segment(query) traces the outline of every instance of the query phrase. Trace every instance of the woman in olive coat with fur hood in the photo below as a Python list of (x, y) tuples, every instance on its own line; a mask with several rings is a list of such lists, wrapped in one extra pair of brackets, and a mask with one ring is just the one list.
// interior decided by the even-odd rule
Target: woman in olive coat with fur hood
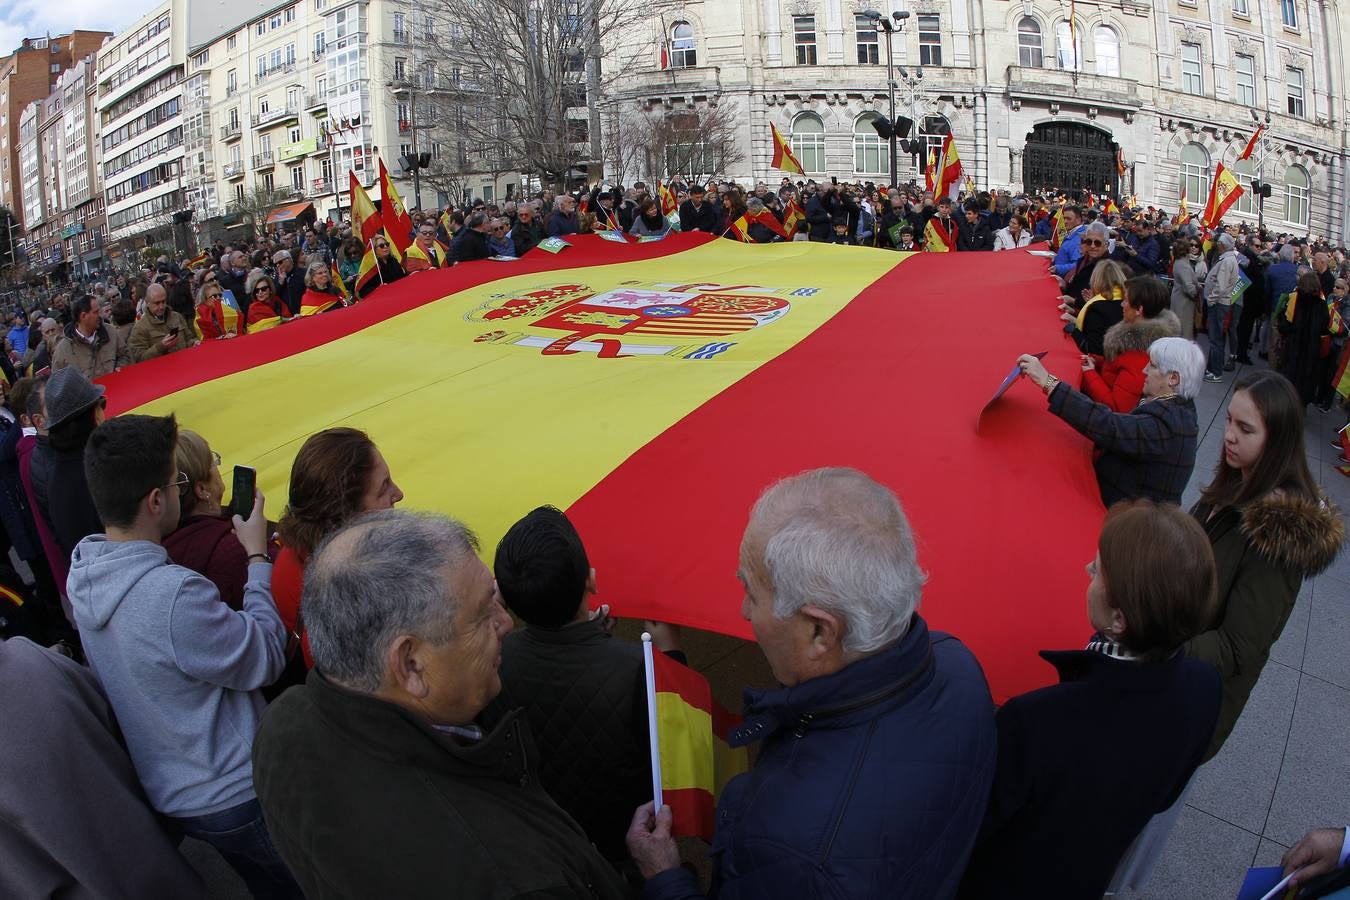
[(1323, 495), (1308, 470), (1304, 445), (1303, 405), (1294, 386), (1280, 374), (1265, 369), (1239, 379), (1230, 402), (1223, 449), (1214, 479), (1191, 512), (1210, 537), (1217, 563), (1219, 607), (1213, 627), (1185, 644), (1185, 654), (1215, 664), (1223, 680), (1223, 698), (1218, 725), (1205, 758), (1213, 758), (1230, 734), (1288, 618), (1303, 580), (1324, 571), (1334, 560), (1345, 540), (1345, 529), (1336, 507)]

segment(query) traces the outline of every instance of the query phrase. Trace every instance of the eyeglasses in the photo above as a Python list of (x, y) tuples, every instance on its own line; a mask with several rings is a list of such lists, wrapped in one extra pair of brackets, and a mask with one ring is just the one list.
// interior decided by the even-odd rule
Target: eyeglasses
[(254, 293), (271, 293), (271, 287), (266, 284), (260, 284), (255, 286)]
[(388, 243), (378, 243), (375, 245), (376, 249), (388, 249)]
[(177, 474), (178, 476), (176, 480), (163, 486), (167, 488), (180, 488), (185, 487), (191, 484), (191, 480), (188, 475), (180, 471)]
[(222, 461), (221, 457), (219, 453), (215, 451), (211, 451), (211, 457), (214, 465), (218, 467), (221, 465)]
[(223, 297), (223, 293), (209, 293), (205, 295), (207, 300), (215, 299), (219, 299)]
[(1081, 239), (1080, 244), (1087, 246), (1105, 246), (1105, 241), (1097, 239)]

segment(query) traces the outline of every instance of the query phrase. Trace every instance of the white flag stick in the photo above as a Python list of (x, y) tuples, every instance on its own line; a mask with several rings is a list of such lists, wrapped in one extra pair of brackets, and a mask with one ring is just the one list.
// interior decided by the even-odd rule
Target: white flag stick
[(643, 632), (642, 637), (648, 714), (649, 736), (654, 803), (655, 812), (659, 812), (663, 804), (661, 767), (658, 734), (655, 681), (652, 639), (651, 633)]

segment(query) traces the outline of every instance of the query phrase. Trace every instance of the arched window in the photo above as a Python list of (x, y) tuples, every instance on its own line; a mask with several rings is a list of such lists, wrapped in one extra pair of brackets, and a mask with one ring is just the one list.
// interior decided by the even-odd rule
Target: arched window
[(853, 141), (855, 163), (854, 172), (859, 175), (881, 175), (889, 173), (889, 141), (882, 139), (874, 129), (873, 123), (877, 118), (876, 114), (868, 113), (859, 117), (855, 123)]
[(1285, 221), (1306, 228), (1309, 223), (1310, 191), (1310, 180), (1307, 171), (1299, 165), (1292, 165), (1285, 172)]
[(1094, 50), (1097, 75), (1120, 77), (1120, 42), (1114, 30), (1106, 26), (1097, 26), (1094, 31)]
[(1039, 68), (1043, 66), (1043, 54), (1042, 33), (1039, 23), (1033, 18), (1029, 16), (1023, 16), (1018, 24), (1018, 43), (1019, 65), (1025, 67)]
[(1076, 31), (1071, 28), (1068, 21), (1062, 21), (1056, 24), (1056, 55), (1058, 67), (1064, 70), (1081, 71), (1082, 45), (1082, 38), (1081, 29)]
[(1248, 160), (1236, 160), (1230, 167), (1239, 185), (1244, 189), (1231, 209), (1236, 212), (1257, 215), (1257, 206), (1251, 184), (1254, 173), (1252, 161)]
[(825, 137), (823, 124), (819, 117), (810, 113), (804, 113), (793, 119), (790, 142), (793, 152), (808, 174), (821, 174), (825, 172)]
[(693, 27), (687, 22), (679, 21), (672, 25), (670, 34), (671, 42), (671, 67), (676, 68), (684, 68), (695, 67), (697, 63), (695, 40)]
[(1193, 211), (1202, 213), (1208, 198), (1210, 185), (1210, 160), (1208, 152), (1201, 144), (1191, 142), (1182, 147), (1180, 156), (1181, 166), (1181, 183), (1185, 190), (1188, 208)]

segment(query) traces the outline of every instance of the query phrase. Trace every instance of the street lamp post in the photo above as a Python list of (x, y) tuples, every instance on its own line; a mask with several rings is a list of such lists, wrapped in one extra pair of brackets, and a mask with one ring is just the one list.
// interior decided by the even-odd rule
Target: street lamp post
[(1258, 143), (1259, 150), (1256, 161), (1253, 165), (1253, 178), (1251, 182), (1251, 186), (1257, 197), (1258, 220), (1258, 236), (1264, 229), (1264, 203), (1266, 198), (1271, 192), (1270, 185), (1262, 181), (1262, 174), (1265, 161), (1270, 149), (1270, 144), (1268, 133), (1271, 122), (1271, 115), (1269, 111), (1264, 114), (1264, 118), (1252, 109), (1251, 114), (1258, 128), (1262, 128), (1261, 137)]
[(896, 85), (893, 60), (893, 37), (896, 32), (902, 29), (904, 20), (909, 16), (909, 11), (900, 11), (892, 14), (892, 18), (888, 18), (876, 11), (866, 11), (862, 15), (872, 21), (876, 29), (886, 34), (886, 54), (887, 62), (890, 130), (889, 142), (890, 184), (893, 188), (898, 186), (898, 165), (896, 117)]

